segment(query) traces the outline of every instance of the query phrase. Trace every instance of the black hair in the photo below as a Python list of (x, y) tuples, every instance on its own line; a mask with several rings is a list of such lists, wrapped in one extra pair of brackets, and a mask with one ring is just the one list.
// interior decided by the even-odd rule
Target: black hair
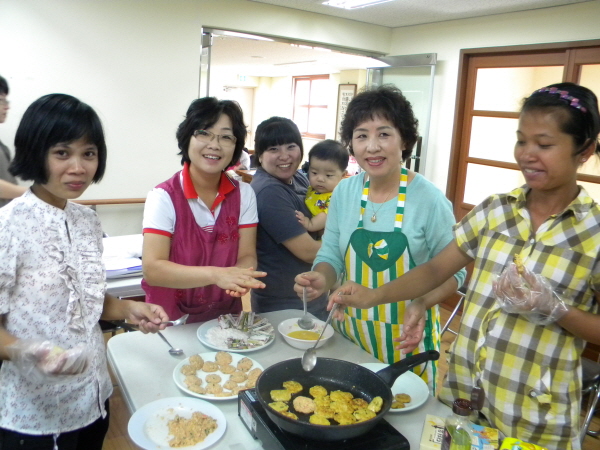
[(257, 167), (261, 167), (260, 157), (266, 149), (270, 147), (294, 143), (299, 146), (301, 153), (301, 160), (303, 157), (303, 147), (301, 134), (296, 124), (291, 119), (275, 116), (261, 122), (258, 126), (255, 133), (255, 159)]
[(9, 87), (7, 82), (5, 78), (1, 76), (0, 77), (0, 95), (8, 95), (9, 93)]
[(348, 147), (351, 154), (354, 154), (351, 146), (353, 133), (355, 128), (366, 121), (379, 117), (390, 121), (401, 135), (405, 148), (402, 152), (402, 160), (405, 161), (412, 153), (413, 148), (418, 138), (418, 121), (415, 116), (410, 103), (396, 86), (390, 84), (372, 88), (367, 88), (354, 97), (348, 105), (340, 130), (341, 142)]
[(600, 144), (597, 139), (600, 132), (600, 116), (597, 97), (590, 89), (571, 82), (563, 82), (550, 85), (544, 88), (537, 90), (524, 100), (521, 113), (536, 110), (547, 110), (561, 113), (555, 114), (561, 131), (572, 136), (576, 147), (576, 154), (582, 153), (592, 142), (596, 143), (595, 152), (600, 154)]
[(236, 139), (235, 147), (231, 161), (225, 166), (228, 167), (238, 162), (245, 144), (247, 132), (243, 117), (243, 113), (240, 106), (237, 102), (230, 100), (219, 100), (214, 97), (205, 97), (192, 101), (186, 113), (185, 118), (178, 128), (176, 133), (176, 137), (180, 151), (177, 155), (181, 155), (181, 164), (190, 163), (190, 159), (188, 153), (190, 141), (196, 130), (208, 129), (214, 125), (223, 114), (229, 117), (232, 124), (232, 131)]
[(326, 161), (332, 161), (336, 163), (343, 173), (347, 169), (349, 158), (349, 152), (341, 143), (335, 140), (328, 139), (319, 142), (312, 147), (308, 155), (308, 168), (310, 168), (310, 163), (313, 158)]
[(97, 114), (90, 106), (74, 97), (66, 94), (50, 94), (42, 97), (32, 103), (25, 112), (21, 120), (15, 135), (15, 155), (9, 167), (10, 173), (25, 180), (30, 180), (38, 184), (45, 184), (48, 180), (47, 156), (50, 148), (60, 143), (68, 143), (83, 138), (98, 148), (98, 167), (92, 181), (97, 183), (102, 179), (106, 167), (107, 151), (102, 124)]

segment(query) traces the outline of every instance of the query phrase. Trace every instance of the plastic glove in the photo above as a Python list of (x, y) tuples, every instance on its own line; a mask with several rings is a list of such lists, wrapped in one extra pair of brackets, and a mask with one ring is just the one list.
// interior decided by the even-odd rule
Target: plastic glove
[(557, 293), (553, 292), (552, 287), (547, 279), (541, 275), (535, 274), (523, 267), (520, 275), (516, 263), (511, 263), (498, 278), (494, 284), (494, 292), (497, 300), (503, 310), (508, 313), (517, 313), (523, 315), (531, 322), (540, 325), (547, 325), (558, 320), (566, 314), (568, 309), (564, 302)]
[(67, 376), (80, 374), (84, 372), (89, 364), (89, 355), (84, 344), (80, 344), (70, 350), (65, 350), (55, 345), (49, 341), (38, 341), (21, 339), (16, 341), (5, 348), (11, 360), (24, 375), (38, 382), (59, 382), (64, 381)]

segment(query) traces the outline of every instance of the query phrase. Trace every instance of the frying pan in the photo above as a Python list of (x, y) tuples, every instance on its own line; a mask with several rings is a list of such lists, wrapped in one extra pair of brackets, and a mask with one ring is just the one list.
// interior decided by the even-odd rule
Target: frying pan
[[(395, 363), (376, 373), (354, 363), (336, 359), (319, 357), (315, 368), (309, 372), (303, 371), (300, 358), (290, 359), (273, 365), (264, 370), (257, 380), (256, 391), (258, 399), (272, 421), (283, 430), (310, 440), (329, 441), (343, 440), (359, 436), (369, 431), (379, 422), (391, 407), (393, 396), (391, 388), (397, 378), (411, 368), (431, 360), (432, 361), (439, 359), (439, 352), (433, 350), (408, 357), (401, 361)], [(303, 391), (295, 395), (311, 397), (308, 392), (311, 387), (318, 385), (325, 387), (328, 391), (339, 390), (351, 392), (355, 398), (360, 397), (369, 402), (379, 395), (383, 400), (382, 410), (373, 419), (349, 425), (316, 425), (308, 422), (309, 415), (297, 413), (299, 419), (295, 420), (277, 413), (267, 405), (272, 401), (269, 391), (283, 389), (284, 381), (297, 381), (304, 387)]]

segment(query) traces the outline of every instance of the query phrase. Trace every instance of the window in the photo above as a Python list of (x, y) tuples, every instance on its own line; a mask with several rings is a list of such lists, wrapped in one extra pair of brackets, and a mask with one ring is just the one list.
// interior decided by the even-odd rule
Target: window
[(324, 139), (326, 134), (328, 121), (327, 112), (327, 104), (330, 93), (330, 88), (329, 75), (317, 75), (313, 76), (303, 76), (293, 77), (294, 83), (294, 103), (293, 120), (298, 126), (303, 137), (308, 137), (318, 139)]
[[(513, 156), (513, 151), (521, 101), (537, 88), (560, 81), (578, 82), (594, 91), (597, 96), (600, 92), (600, 40), (565, 43), (533, 45), (484, 49), (461, 50), (461, 65), (455, 127), (448, 182), (447, 196), (453, 202), (456, 219), (460, 219), (477, 204), (491, 194), (509, 191), (525, 183)], [(600, 200), (600, 162), (597, 157), (592, 157), (581, 168), (578, 175), (578, 183), (584, 186), (593, 199)]]

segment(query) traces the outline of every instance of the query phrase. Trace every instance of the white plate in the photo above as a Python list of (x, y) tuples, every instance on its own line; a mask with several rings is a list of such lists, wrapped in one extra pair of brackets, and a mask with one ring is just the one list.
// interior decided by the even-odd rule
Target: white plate
[(206, 346), (210, 348), (223, 351), (241, 353), (251, 352), (255, 351), (260, 350), (270, 345), (274, 342), (274, 332), (271, 340), (264, 345), (258, 347), (247, 349), (230, 349), (226, 347), (219, 347), (214, 345), (208, 340), (207, 335), (208, 330), (212, 329), (213, 327), (218, 326), (218, 319), (214, 319), (204, 323), (198, 328), (197, 332), (197, 336), (201, 343)]
[[(181, 373), (181, 369), (184, 365), (189, 364), (189, 358), (186, 358), (176, 366), (173, 372), (173, 378), (176, 385), (184, 392), (192, 396), (204, 399), (213, 400), (223, 400), (238, 399), (238, 394), (226, 397), (218, 397), (211, 394), (200, 394), (189, 390), (184, 382), (185, 376)], [(204, 381), (203, 382), (202, 386), (206, 386), (206, 382), (205, 379), (207, 375), (216, 374), (222, 378), (221, 385), (223, 385), (229, 378), (229, 374), (225, 374), (219, 371), (209, 373), (199, 370), (195, 374)], [(207, 352), (198, 354), (206, 361), (215, 361), (215, 356), (218, 352)], [(230, 352), (232, 358), (232, 365), (235, 367), (240, 360), (246, 356)], [(264, 370), (263, 366), (253, 359), (248, 357), (253, 363), (252, 369), (257, 368)], [(240, 384), (243, 386), (245, 382)]]
[(139, 446), (146, 450), (158, 450), (171, 449), (168, 443), (169, 437), (167, 422), (173, 419), (178, 415), (187, 418), (191, 417), (193, 412), (200, 412), (209, 416), (217, 421), (217, 429), (208, 435), (205, 440), (195, 445), (184, 447), (189, 450), (199, 450), (207, 448), (217, 442), (224, 434), (227, 426), (225, 417), (219, 408), (212, 404), (202, 400), (186, 397), (172, 397), (154, 401), (137, 410), (130, 419), (128, 425), (128, 433), (131, 439)]
[[(419, 376), (410, 371), (407, 371), (396, 379), (391, 390), (393, 395), (404, 393), (411, 396), (411, 402), (407, 403), (405, 408), (395, 409), (390, 408), (389, 413), (400, 413), (410, 411), (417, 408), (426, 402), (430, 394), (428, 386)], [(377, 372), (387, 367), (389, 364), (379, 363), (364, 363), (360, 366), (367, 368), (373, 372)]]

